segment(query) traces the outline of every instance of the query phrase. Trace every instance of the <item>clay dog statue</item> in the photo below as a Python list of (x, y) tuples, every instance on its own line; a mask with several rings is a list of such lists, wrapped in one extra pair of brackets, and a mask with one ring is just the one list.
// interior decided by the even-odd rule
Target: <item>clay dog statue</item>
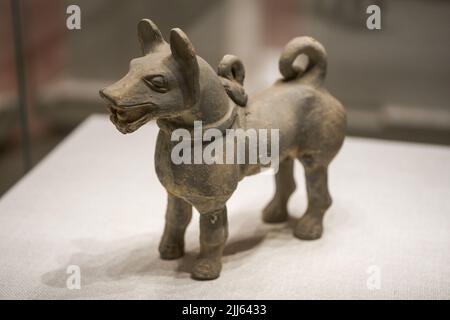
[[(200, 253), (193, 266), (192, 278), (203, 280), (218, 278), (222, 267), (221, 258), (228, 233), (226, 203), (243, 177), (257, 173), (261, 166), (256, 164), (174, 164), (171, 160), (171, 133), (178, 128), (192, 129), (195, 121), (202, 121), (204, 128), (216, 128), (222, 132), (230, 128), (279, 128), (279, 169), (275, 176), (276, 190), (274, 197), (263, 211), (263, 220), (268, 223), (279, 223), (288, 219), (287, 202), (296, 187), (293, 175), (294, 159), (299, 160), (304, 165), (307, 186), (308, 204), (306, 212), (296, 223), (294, 234), (298, 238), (308, 240), (321, 238), (323, 228), (322, 220), (332, 201), (328, 190), (327, 167), (341, 147), (345, 136), (346, 118), (344, 107), (321, 86), (326, 73), (327, 60), (325, 51), (321, 44), (309, 37), (299, 37), (290, 41), (283, 50), (279, 62), (279, 67), (282, 77), (270, 87), (258, 94), (248, 98), (243, 88), (244, 70), (242, 62), (237, 57), (226, 55), (220, 64), (218, 74), (201, 57), (197, 56), (194, 47), (183, 31), (177, 28), (171, 30), (169, 44), (164, 40), (158, 28), (152, 21), (145, 19), (138, 23), (138, 35), (144, 56), (131, 60), (129, 73), (119, 81), (100, 91), (100, 95), (107, 101), (111, 120), (121, 133), (131, 133), (150, 120), (156, 119), (160, 129), (155, 152), (155, 165), (158, 178), (167, 191), (168, 199), (165, 228), (159, 247), (161, 259), (177, 259), (184, 255), (184, 233), (191, 219), (193, 206), (200, 214)], [(301, 69), (295, 60), (301, 54), (308, 56), (308, 67)]]

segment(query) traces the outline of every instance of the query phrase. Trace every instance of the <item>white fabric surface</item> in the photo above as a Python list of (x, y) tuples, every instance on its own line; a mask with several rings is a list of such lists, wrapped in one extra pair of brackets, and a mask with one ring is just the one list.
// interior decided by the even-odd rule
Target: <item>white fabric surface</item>
[[(122, 136), (104, 116), (92, 116), (0, 200), (0, 298), (88, 298), (229, 299), (398, 298), (450, 298), (450, 149), (445, 147), (348, 138), (330, 169), (330, 186), (334, 204), (326, 215), (324, 236), (318, 241), (302, 241), (293, 237), (289, 224), (267, 225), (260, 220), (261, 210), (271, 197), (274, 189), (272, 176), (265, 174), (244, 179), (228, 205), (230, 232), (221, 277), (216, 281), (202, 282), (191, 280), (189, 271), (198, 248), (198, 213), (194, 217), (187, 233), (187, 254), (183, 259), (172, 261), (159, 260), (157, 248), (164, 222), (165, 192), (154, 172), (153, 157), (157, 127), (153, 124), (147, 125), (134, 134)], [(306, 199), (302, 167), (297, 164), (295, 168), (298, 188), (289, 205), (291, 215), (296, 219), (305, 211)], [(78, 265), (81, 269), (81, 290), (66, 289), (66, 270), (69, 265)], [(380, 267), (381, 289), (369, 290), (367, 286), (368, 268), (373, 265)]]

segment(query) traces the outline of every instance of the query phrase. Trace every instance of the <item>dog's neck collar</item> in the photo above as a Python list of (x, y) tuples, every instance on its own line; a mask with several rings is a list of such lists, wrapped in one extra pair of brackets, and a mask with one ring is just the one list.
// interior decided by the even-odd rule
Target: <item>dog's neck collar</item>
[[(219, 129), (224, 135), (226, 132), (226, 130), (231, 128), (236, 120), (238, 107), (234, 103), (230, 101), (229, 107), (227, 111), (223, 117), (216, 121), (211, 123), (202, 123), (202, 136), (205, 131), (209, 129)], [(180, 126), (180, 125), (170, 121), (170, 119), (158, 119), (157, 123), (161, 130), (170, 136), (172, 135), (172, 132), (178, 129), (183, 129), (187, 130), (191, 133), (191, 137), (193, 137), (194, 129), (196, 129), (192, 126), (186, 127), (188, 126)], [(199, 119), (198, 121), (203, 121)]]

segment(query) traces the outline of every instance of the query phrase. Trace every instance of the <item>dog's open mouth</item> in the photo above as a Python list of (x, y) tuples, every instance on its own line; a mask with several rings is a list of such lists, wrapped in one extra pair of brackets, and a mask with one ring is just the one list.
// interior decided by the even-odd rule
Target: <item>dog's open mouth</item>
[(151, 105), (149, 104), (138, 105), (127, 107), (116, 106), (111, 104), (106, 106), (110, 113), (110, 119), (119, 131), (124, 134), (134, 132), (141, 126), (152, 119)]

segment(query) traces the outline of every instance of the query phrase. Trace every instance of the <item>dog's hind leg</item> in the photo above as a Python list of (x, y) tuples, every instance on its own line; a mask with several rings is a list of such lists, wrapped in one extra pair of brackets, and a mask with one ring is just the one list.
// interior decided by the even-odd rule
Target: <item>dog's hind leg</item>
[(328, 190), (327, 172), (328, 166), (317, 162), (310, 157), (299, 158), (304, 166), (308, 199), (308, 206), (304, 215), (300, 218), (295, 227), (294, 234), (298, 238), (306, 240), (313, 240), (321, 237), (323, 230), (322, 220), (327, 209), (331, 206), (332, 200)]
[(290, 158), (283, 160), (280, 164), (279, 169), (275, 177), (276, 187), (275, 194), (273, 198), (265, 208), (263, 211), (263, 221), (269, 223), (277, 223), (286, 221), (288, 217), (287, 204), (290, 196), (295, 190), (296, 186), (293, 174), (293, 167), (294, 161)]
[(169, 193), (168, 194), (168, 201), (165, 220), (166, 219), (164, 232), (159, 247), (160, 255), (162, 259), (177, 259), (184, 255), (184, 239), (185, 231), (192, 217), (192, 206), (188, 202)]

